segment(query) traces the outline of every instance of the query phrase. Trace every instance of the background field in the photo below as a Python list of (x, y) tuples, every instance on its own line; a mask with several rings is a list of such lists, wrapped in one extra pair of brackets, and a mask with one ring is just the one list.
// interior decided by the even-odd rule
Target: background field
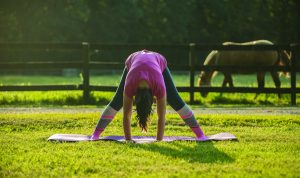
[[(8, 92), (0, 91), (0, 177), (142, 177), (300, 177), (300, 110), (300, 94), (297, 95), (297, 106), (290, 107), (290, 95), (283, 95), (280, 100), (275, 94), (261, 94), (254, 100), (255, 94), (228, 94), (210, 93), (207, 98), (201, 98), (199, 92), (195, 94), (196, 103), (192, 107), (204, 131), (208, 134), (214, 134), (220, 132), (231, 132), (239, 138), (239, 142), (209, 142), (201, 143), (189, 142), (157, 143), (141, 145), (128, 143), (124, 144), (113, 142), (56, 143), (46, 141), (49, 136), (55, 133), (74, 133), (91, 134), (103, 108), (112, 98), (114, 92), (92, 92), (88, 105), (83, 102), (82, 91), (24, 91)], [(243, 0), (212, 0), (208, 1), (160, 0), (95, 1), (45, 0), (20, 1), (12, 0), (7, 1), (1, 0), (0, 5), (0, 39), (2, 46), (0, 50), (0, 62), (5, 62), (60, 61), (64, 60), (81, 61), (83, 56), (83, 50), (67, 49), (52, 49), (37, 45), (32, 48), (18, 46), (7, 48), (6, 43), (59, 43), (57, 44), (87, 42), (91, 44), (165, 44), (179, 45), (192, 43), (201, 44), (221, 44), (226, 41), (242, 42), (265, 39), (280, 45), (296, 43), (300, 42), (300, 0)], [(21, 69), (3, 68), (0, 72), (0, 85), (79, 84), (83, 83), (78, 70), (75, 75), (64, 74), (64, 70), (37, 68), (26, 69), (26, 65)], [(121, 62), (133, 51), (124, 48), (105, 49), (100, 48), (90, 53), (90, 60), (100, 61)], [(168, 107), (166, 135), (177, 135), (192, 136), (193, 134), (177, 115)], [(188, 48), (176, 48), (161, 51), (171, 64), (188, 64)], [(111, 85), (118, 86), (121, 72), (116, 71), (107, 75), (92, 75), (91, 84)], [(105, 131), (104, 135), (122, 134), (122, 119), (119, 113), (114, 121)], [(234, 76), (236, 86), (256, 86), (256, 76)], [(154, 114), (149, 133), (141, 133), (133, 118), (133, 135), (156, 135), (156, 118)], [(173, 73), (176, 86), (189, 86), (189, 76), (185, 73)], [(208, 51), (196, 50), (197, 64), (202, 64)], [(214, 81), (214, 86), (220, 86), (223, 76), (218, 76)], [(189, 93), (179, 93), (185, 101), (189, 101)], [(266, 87), (274, 87), (269, 76), (266, 80)], [(284, 87), (289, 87), (288, 79), (281, 78)], [(90, 74), (103, 74), (98, 69)], [(48, 75), (25, 75), (25, 74), (50, 74)], [(300, 82), (298, 73), (297, 85), (299, 88)]]
[[(0, 92), (0, 105), (32, 105), (79, 105), (83, 104), (82, 91), (65, 91), (21, 92)], [(276, 94), (260, 94), (258, 98), (254, 100), (255, 94), (231, 93), (221, 95), (218, 93), (210, 93), (207, 98), (202, 98), (199, 93), (195, 93), (196, 104), (208, 106), (219, 105), (281, 105), (290, 105), (290, 95), (284, 94), (280, 100)], [(0, 85), (32, 85), (55, 84), (81, 84), (81, 80), (80, 76), (70, 76), (72, 77), (61, 76), (19, 75), (0, 75)], [(93, 75), (91, 78), (91, 85), (108, 85), (117, 86), (120, 80), (121, 72), (115, 71), (117, 72), (104, 75)], [(234, 75), (233, 77), (235, 86), (257, 87), (256, 76), (254, 75)], [(90, 104), (95, 105), (104, 105), (108, 103), (114, 94), (113, 92), (92, 92)], [(175, 85), (178, 86), (189, 86), (189, 77), (187, 73), (175, 73), (173, 74)], [(219, 74), (213, 79), (212, 86), (221, 86), (223, 75)], [(290, 78), (281, 77), (282, 87), (290, 87)], [(266, 87), (274, 87), (274, 85), (270, 75), (266, 75)], [(185, 101), (189, 101), (189, 93), (179, 93)], [(297, 103), (299, 106), (300, 100), (300, 96), (298, 93), (297, 98)], [(198, 76), (196, 76), (195, 86), (198, 86), (197, 82)], [(297, 80), (297, 86), (300, 86), (300, 80)], [(300, 78), (299, 73), (297, 78)]]

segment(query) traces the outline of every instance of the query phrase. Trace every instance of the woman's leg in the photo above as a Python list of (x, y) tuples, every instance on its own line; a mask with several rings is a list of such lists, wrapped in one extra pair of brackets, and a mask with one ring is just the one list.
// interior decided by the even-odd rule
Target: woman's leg
[(112, 100), (107, 106), (104, 110), (98, 122), (93, 134), (91, 138), (93, 140), (97, 140), (101, 134), (113, 119), (119, 110), (122, 108), (123, 104), (123, 93), (125, 81), (126, 77), (128, 72), (126, 68), (125, 68), (119, 85), (117, 90)]
[(182, 99), (179, 95), (179, 94), (175, 86), (170, 72), (168, 68), (166, 68), (163, 72), (164, 81), (166, 86), (167, 100), (169, 104), (180, 116), (184, 121), (191, 129), (196, 135), (196, 137), (202, 140), (206, 140), (206, 138), (204, 134), (196, 120), (192, 110), (189, 107)]

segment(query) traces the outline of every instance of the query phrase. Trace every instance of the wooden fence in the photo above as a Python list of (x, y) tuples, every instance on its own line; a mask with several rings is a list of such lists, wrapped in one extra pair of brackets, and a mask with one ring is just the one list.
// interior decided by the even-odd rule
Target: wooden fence
[[(93, 69), (101, 70), (102, 69), (124, 69), (124, 62), (97, 62), (89, 60), (93, 51), (100, 49), (116, 49), (129, 48), (133, 50), (147, 49), (154, 50), (166, 48), (173, 49), (187, 49), (188, 53), (188, 65), (182, 65), (170, 64), (169, 67), (172, 70), (189, 71), (189, 76), (190, 86), (181, 87), (177, 87), (179, 92), (190, 92), (190, 102), (194, 103), (194, 92), (227, 92), (250, 93), (273, 93), (290, 94), (291, 98), (291, 104), (296, 105), (296, 94), (300, 92), (300, 88), (297, 88), (296, 83), (296, 73), (300, 71), (299, 61), (296, 61), (300, 54), (300, 44), (280, 45), (239, 46), (231, 45), (226, 46), (220, 45), (204, 45), (191, 43), (186, 45), (145, 45), (101, 44), (90, 44), (86, 42), (73, 44), (34, 43), (0, 43), (0, 49), (11, 49), (15, 48), (28, 49), (65, 49), (80, 50), (82, 53), (82, 59), (78, 61), (71, 60), (49, 61), (36, 61), (32, 62), (28, 61), (24, 62), (4, 62), (0, 58), (0, 70), (36, 69), (46, 69), (44, 70), (57, 69), (74, 68), (82, 70), (83, 83), (78, 85), (33, 85), (29, 86), (9, 85), (0, 86), (0, 91), (40, 91), (63, 90), (82, 90), (84, 101), (88, 102), (91, 91), (114, 91), (118, 88), (116, 86), (90, 85), (90, 71)], [(245, 69), (255, 72), (262, 71), (285, 71), (290, 72), (290, 88), (269, 88), (247, 87), (235, 87), (231, 88), (215, 87), (199, 87), (194, 85), (195, 81), (195, 73), (199, 71), (209, 71), (213, 70), (222, 71), (231, 71), (237, 68), (244, 69), (239, 66), (209, 66), (199, 65), (195, 63), (196, 53), (197, 50), (271, 50), (275, 51), (282, 50), (286, 50), (291, 51), (292, 57), (290, 66), (280, 67), (267, 66), (263, 67), (251, 66), (247, 66)]]

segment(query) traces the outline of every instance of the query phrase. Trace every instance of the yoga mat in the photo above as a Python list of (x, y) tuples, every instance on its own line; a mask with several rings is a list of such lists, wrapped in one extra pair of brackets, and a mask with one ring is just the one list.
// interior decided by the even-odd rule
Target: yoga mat
[[(112, 141), (125, 142), (125, 140), (124, 136), (108, 136), (102, 137), (98, 140), (90, 140), (90, 136), (89, 135), (75, 134), (54, 134), (48, 138), (48, 141), (70, 142), (91, 141), (97, 141), (101, 140), (106, 141)], [(220, 133), (212, 135), (207, 136), (208, 140), (206, 141), (214, 141), (233, 140), (237, 140), (237, 139), (233, 134), (224, 132), (226, 133)], [(181, 141), (193, 141), (202, 142), (198, 140), (197, 141), (194, 137), (180, 136), (165, 136), (163, 139), (164, 142)], [(156, 137), (152, 136), (133, 136), (132, 139), (135, 143), (149, 143), (154, 142), (156, 141)]]

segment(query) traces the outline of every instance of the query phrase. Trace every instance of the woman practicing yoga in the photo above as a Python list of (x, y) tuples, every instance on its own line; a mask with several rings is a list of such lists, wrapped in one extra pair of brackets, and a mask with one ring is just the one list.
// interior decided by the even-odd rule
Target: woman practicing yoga
[(113, 119), (118, 111), (123, 107), (123, 125), (125, 137), (126, 140), (131, 140), (131, 128), (130, 126), (132, 110), (133, 100), (134, 96), (135, 99), (138, 123), (142, 130), (147, 131), (147, 126), (152, 109), (153, 98), (155, 95), (157, 102), (157, 111), (158, 119), (156, 140), (163, 140), (165, 122), (166, 106), (167, 102), (180, 116), (196, 135), (197, 140), (207, 140), (207, 139), (196, 120), (192, 111), (185, 102), (181, 99), (175, 86), (168, 68), (166, 59), (160, 54), (152, 51), (142, 50), (132, 54), (127, 58), (121, 81), (115, 94), (112, 100), (104, 110), (99, 120), (91, 139), (93, 140), (97, 140), (106, 127)]

